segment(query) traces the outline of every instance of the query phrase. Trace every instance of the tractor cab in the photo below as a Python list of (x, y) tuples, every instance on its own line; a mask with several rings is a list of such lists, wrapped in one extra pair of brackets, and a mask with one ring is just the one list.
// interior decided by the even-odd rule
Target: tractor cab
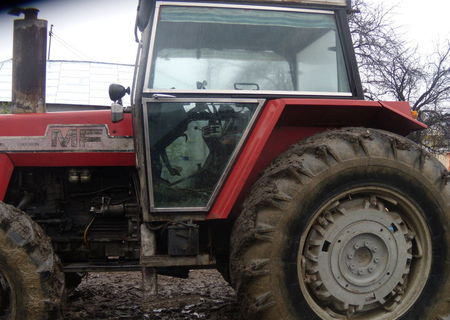
[(325, 1), (293, 1), (287, 4), (278, 2), (238, 3), (200, 2), (182, 1), (178, 2), (142, 1), (139, 6), (137, 26), (142, 32), (138, 57), (140, 62), (134, 87), (136, 123), (136, 136), (140, 145), (137, 149), (146, 169), (141, 171), (141, 183), (147, 184), (149, 208), (153, 212), (183, 211), (188, 212), (204, 212), (209, 210), (265, 101), (281, 97), (346, 98), (358, 99), (362, 96), (346, 18), (349, 5), (345, 0)]

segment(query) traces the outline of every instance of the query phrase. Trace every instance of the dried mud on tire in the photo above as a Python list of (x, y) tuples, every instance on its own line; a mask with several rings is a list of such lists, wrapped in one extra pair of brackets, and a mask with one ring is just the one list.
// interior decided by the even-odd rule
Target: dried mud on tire
[[(152, 310), (146, 319), (161, 319), (165, 320), (192, 319), (228, 320), (240, 318), (233, 289), (226, 283), (218, 272), (214, 270), (197, 270), (190, 272), (190, 279), (181, 279), (162, 276), (158, 277), (159, 293), (152, 303)], [(131, 320), (143, 319), (143, 312), (141, 306), (141, 274), (137, 272), (121, 272), (119, 273), (91, 273), (67, 299), (65, 314), (65, 320), (79, 320), (84, 319), (99, 320), (124, 319)]]

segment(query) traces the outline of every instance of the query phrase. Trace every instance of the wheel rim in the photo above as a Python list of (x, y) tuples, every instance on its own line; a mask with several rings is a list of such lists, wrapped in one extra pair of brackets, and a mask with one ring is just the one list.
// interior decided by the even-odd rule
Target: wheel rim
[(0, 319), (12, 319), (13, 304), (14, 302), (13, 296), (13, 292), (9, 282), (8, 279), (4, 273), (0, 270)]
[(392, 320), (397, 319), (411, 307), (420, 295), (425, 285), (431, 266), (431, 236), (423, 215), (414, 203), (398, 192), (386, 188), (374, 187), (363, 187), (345, 192), (327, 202), (312, 218), (300, 242), (298, 268), (299, 281), (302, 292), (311, 308), (323, 319), (345, 318), (375, 320), (387, 319)]

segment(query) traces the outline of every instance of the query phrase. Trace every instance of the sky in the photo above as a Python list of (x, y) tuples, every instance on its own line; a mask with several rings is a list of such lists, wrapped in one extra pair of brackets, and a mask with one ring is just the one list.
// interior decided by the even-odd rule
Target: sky
[[(22, 4), (22, 6), (39, 8), (39, 18), (48, 20), (48, 29), (53, 23), (53, 31), (55, 35), (52, 39), (50, 54), (50, 59), (67, 60), (83, 60), (107, 62), (130, 64), (134, 64), (137, 50), (137, 45), (134, 39), (134, 26), (138, 0), (48, 0), (35, 3)], [(7, 14), (3, 9), (0, 13), (0, 61), (12, 58), (12, 43), (13, 21), (16, 17)]]
[[(48, 20), (49, 26), (53, 23), (53, 31), (55, 35), (52, 40), (51, 53), (50, 58), (64, 60), (86, 60), (130, 64), (134, 64), (137, 46), (134, 40), (134, 28), (137, 0), (49, 0), (33, 3), (22, 4), (22, 6), (34, 6), (40, 9), (39, 17)], [(448, 20), (448, 12), (450, 12), (450, 1), (438, 0), (393, 0), (384, 2), (389, 7), (397, 3), (392, 19), (399, 27), (404, 37), (410, 41), (412, 46), (417, 46), (424, 56), (433, 51), (439, 42), (443, 43), (450, 38), (450, 24)], [(12, 58), (12, 39), (13, 21), (15, 17), (9, 15), (3, 9), (0, 13), (0, 61)], [(379, 3), (381, 0), (366, 0), (373, 3)]]
[[(445, 0), (405, 0), (395, 1), (384, 1), (388, 7), (396, 3), (397, 4), (393, 11), (392, 20), (399, 26), (399, 30), (405, 38), (409, 40), (412, 46), (417, 46), (419, 50), (424, 55), (435, 51), (436, 47), (439, 43), (444, 44), (450, 40), (450, 25), (449, 20), (450, 2)], [(369, 0), (374, 3), (380, 2), (376, 0)]]

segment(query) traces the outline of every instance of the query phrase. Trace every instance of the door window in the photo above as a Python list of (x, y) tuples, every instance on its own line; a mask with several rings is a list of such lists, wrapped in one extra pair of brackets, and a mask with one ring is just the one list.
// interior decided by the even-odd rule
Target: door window
[(242, 140), (258, 106), (258, 103), (216, 102), (149, 102), (146, 106), (147, 117), (148, 143), (150, 158), (152, 193), (153, 206), (157, 208), (206, 207), (238, 146)]

